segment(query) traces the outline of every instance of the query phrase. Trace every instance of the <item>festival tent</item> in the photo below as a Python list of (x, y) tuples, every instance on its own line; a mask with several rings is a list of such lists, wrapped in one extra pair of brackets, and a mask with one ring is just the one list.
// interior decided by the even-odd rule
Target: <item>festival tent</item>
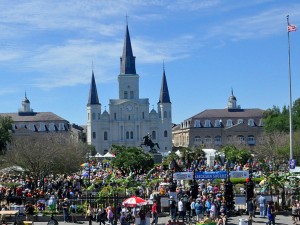
[(116, 157), (115, 156), (115, 155), (108, 152), (104, 155), (103, 156), (103, 157), (110, 158)]
[(98, 153), (93, 157), (98, 158), (104, 157), (99, 153)]
[(121, 203), (126, 207), (134, 207), (143, 205), (147, 205), (148, 203), (147, 201), (141, 198), (136, 196), (132, 196), (132, 197), (126, 199)]

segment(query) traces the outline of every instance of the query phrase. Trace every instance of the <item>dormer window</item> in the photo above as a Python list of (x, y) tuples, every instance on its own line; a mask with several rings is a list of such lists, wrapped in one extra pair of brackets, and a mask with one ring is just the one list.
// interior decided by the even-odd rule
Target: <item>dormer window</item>
[(40, 123), (39, 127), (39, 131), (46, 131), (45, 123)]
[(243, 119), (238, 119), (237, 123), (240, 124), (244, 123), (243, 122)]
[(255, 124), (254, 123), (254, 119), (249, 119), (248, 122), (248, 126), (254, 126)]
[(54, 123), (50, 123), (49, 126), (49, 131), (55, 131), (55, 124)]
[(60, 131), (64, 131), (65, 129), (64, 123), (59, 123), (59, 129)]
[(205, 124), (204, 127), (211, 127), (211, 123), (210, 120), (205, 120)]
[(215, 127), (221, 127), (222, 121), (220, 120), (215, 120)]
[(260, 127), (264, 126), (264, 122), (263, 119), (260, 119), (259, 124), (259, 126), (262, 126)]
[(29, 124), (29, 128), (31, 131), (35, 131), (35, 125), (32, 123)]
[(201, 127), (200, 120), (195, 120), (194, 123), (194, 127)]
[(232, 127), (233, 125), (232, 120), (230, 119), (228, 119), (226, 125), (226, 127)]

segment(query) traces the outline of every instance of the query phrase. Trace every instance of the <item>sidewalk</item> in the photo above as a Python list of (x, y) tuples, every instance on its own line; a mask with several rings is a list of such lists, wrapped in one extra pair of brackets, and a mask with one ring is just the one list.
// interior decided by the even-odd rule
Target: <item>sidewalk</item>
[[(277, 215), (276, 218), (275, 223), (276, 221), (276, 225), (293, 225), (292, 220), (290, 215)], [(239, 225), (239, 220), (241, 219), (245, 219), (249, 218), (245, 215), (242, 216), (234, 217), (229, 218), (228, 223), (228, 225)], [(268, 220), (265, 218), (255, 217), (253, 223), (252, 221), (252, 225), (265, 225)], [(159, 217), (158, 221), (158, 225), (165, 225), (169, 222), (167, 221), (171, 218), (167, 215), (162, 215), (164, 216)], [(76, 225), (72, 223), (66, 223), (62, 221), (58, 221), (60, 225)], [(47, 225), (47, 222), (34, 222), (34, 225)], [(80, 221), (79, 224), (88, 225), (88, 221)], [(93, 220), (93, 225), (99, 225), (99, 223), (94, 221)], [(118, 221), (118, 225), (120, 224)]]

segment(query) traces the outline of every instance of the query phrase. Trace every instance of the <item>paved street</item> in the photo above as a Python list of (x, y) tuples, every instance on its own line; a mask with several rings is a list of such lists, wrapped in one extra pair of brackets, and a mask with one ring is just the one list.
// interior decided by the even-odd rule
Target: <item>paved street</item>
[[(276, 225), (292, 225), (291, 215), (277, 215), (276, 218)], [(229, 218), (229, 222), (228, 225), (239, 225), (239, 219), (243, 218), (246, 219), (248, 218), (246, 217), (248, 216), (244, 215), (240, 217), (233, 217)], [(253, 222), (252, 225), (265, 225), (267, 221), (267, 218), (263, 218), (255, 217)], [(169, 216), (163, 216), (159, 217), (159, 225), (163, 225), (167, 224), (168, 220), (169, 220)], [(36, 222), (33, 224), (38, 225), (45, 225), (48, 223), (46, 222)], [(60, 221), (59, 220), (59, 224), (62, 225), (69, 225), (73, 223), (67, 223)], [(88, 225), (88, 221), (80, 221), (80, 224)], [(93, 225), (99, 225), (99, 223), (93, 222)]]

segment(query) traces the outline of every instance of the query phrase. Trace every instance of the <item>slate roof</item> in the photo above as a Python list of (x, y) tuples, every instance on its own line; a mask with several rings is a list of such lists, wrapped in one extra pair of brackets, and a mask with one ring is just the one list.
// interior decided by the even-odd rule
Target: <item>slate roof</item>
[(135, 58), (133, 55), (132, 47), (130, 37), (128, 26), (127, 24), (125, 33), (123, 50), (123, 54), (121, 58), (121, 69), (120, 74), (136, 74), (135, 62)]
[(99, 101), (98, 96), (96, 84), (94, 74), (94, 72), (92, 72), (92, 76), (91, 80), (90, 89), (88, 101), (88, 106), (91, 105), (99, 105)]
[(231, 110), (226, 108), (224, 109), (207, 109), (192, 117), (189, 119), (201, 119), (208, 118), (206, 119), (213, 118), (251, 118), (262, 117), (264, 110), (256, 108), (250, 109), (233, 109)]
[(163, 71), (162, 82), (160, 93), (160, 96), (159, 103), (171, 103), (170, 100), (170, 98), (168, 88), (165, 72), (165, 68)]
[(22, 115), (22, 116), (17, 113), (0, 113), (0, 116), (10, 116), (14, 122), (34, 122), (45, 121), (43, 122), (52, 121), (68, 121), (64, 119), (51, 112), (35, 112), (29, 115)]

